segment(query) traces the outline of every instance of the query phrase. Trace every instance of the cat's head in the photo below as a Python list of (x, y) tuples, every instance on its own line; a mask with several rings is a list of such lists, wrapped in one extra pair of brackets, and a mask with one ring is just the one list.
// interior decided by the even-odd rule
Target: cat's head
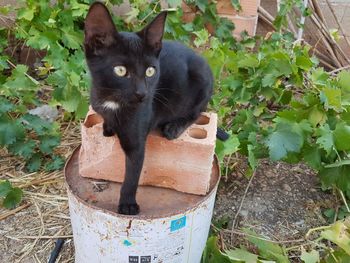
[(162, 39), (164, 30), (164, 26), (167, 13), (162, 11), (156, 18), (140, 31), (135, 33), (118, 32), (113, 22), (108, 9), (101, 3), (97, 2), (92, 4), (85, 20), (85, 35), (84, 44), (86, 57), (92, 78), (93, 84), (93, 89), (99, 89), (99, 103), (112, 102), (119, 106), (128, 105), (137, 105), (153, 97), (160, 75), (159, 60), (159, 56), (162, 46)]

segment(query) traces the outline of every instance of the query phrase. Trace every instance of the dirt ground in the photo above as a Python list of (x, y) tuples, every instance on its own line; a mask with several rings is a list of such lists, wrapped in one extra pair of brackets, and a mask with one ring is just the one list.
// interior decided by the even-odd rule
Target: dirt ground
[[(214, 213), (214, 221), (224, 221), (227, 225), (227, 229), (232, 229), (233, 222), (236, 228), (249, 227), (258, 233), (277, 241), (292, 240), (300, 239), (304, 236), (308, 229), (327, 224), (326, 220), (322, 214), (325, 209), (331, 207), (334, 202), (334, 196), (329, 192), (325, 192), (321, 190), (319, 181), (315, 173), (306, 166), (302, 164), (292, 165), (284, 163), (271, 163), (267, 160), (263, 160), (260, 164), (254, 176), (251, 180), (247, 179), (244, 175), (236, 171), (227, 178), (223, 177), (218, 193)], [(237, 235), (233, 238), (239, 238)]]
[[(313, 172), (304, 165), (289, 165), (281, 163), (273, 164), (266, 161), (262, 161), (256, 173), (251, 180), (245, 178), (239, 169), (223, 177), (218, 192), (214, 215), (214, 221), (225, 220), (230, 230), (235, 221), (235, 229), (246, 226), (274, 240), (293, 240), (302, 237), (309, 228), (322, 225), (326, 223), (322, 215), (323, 208), (330, 207), (335, 200), (332, 194), (321, 191), (317, 178)], [(47, 262), (54, 245), (55, 240), (60, 237), (66, 240), (57, 262), (74, 262), (74, 249), (67, 200), (62, 171), (47, 174), (39, 173), (25, 174), (21, 169), (23, 165), (16, 159), (6, 154), (6, 151), (0, 151), (0, 179), (8, 179), (24, 190), (24, 200), (16, 213), (0, 208), (0, 262)], [(71, 131), (65, 134), (60, 150), (64, 156), (68, 158), (74, 148), (80, 144), (79, 126), (65, 127), (64, 131)], [(234, 244), (239, 243), (240, 237), (234, 235)]]

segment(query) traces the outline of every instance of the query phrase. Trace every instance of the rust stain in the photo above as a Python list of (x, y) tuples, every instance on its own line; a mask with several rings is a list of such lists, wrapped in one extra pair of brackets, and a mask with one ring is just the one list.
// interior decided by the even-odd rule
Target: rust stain
[(129, 230), (131, 229), (132, 223), (132, 219), (130, 219), (127, 227), (126, 228), (127, 237), (129, 237)]

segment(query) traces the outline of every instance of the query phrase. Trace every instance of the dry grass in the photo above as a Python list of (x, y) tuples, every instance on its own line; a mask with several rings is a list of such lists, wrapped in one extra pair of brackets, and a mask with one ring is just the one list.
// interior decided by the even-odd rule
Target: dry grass
[[(16, 158), (7, 154), (3, 149), (0, 153), (0, 179), (8, 179), (13, 185), (21, 188), (24, 192), (24, 199), (20, 206), (13, 210), (9, 210), (0, 208), (0, 262), (47, 262), (57, 238), (61, 237), (65, 238), (65, 243), (57, 262), (74, 262), (74, 251), (67, 199), (63, 175), (63, 171), (57, 171), (50, 173), (41, 172), (28, 174), (23, 171), (24, 164)], [(63, 125), (62, 129), (63, 135), (62, 142), (57, 151), (61, 153), (63, 157), (68, 158), (76, 147), (80, 144), (80, 133), (79, 124), (71, 122)]]

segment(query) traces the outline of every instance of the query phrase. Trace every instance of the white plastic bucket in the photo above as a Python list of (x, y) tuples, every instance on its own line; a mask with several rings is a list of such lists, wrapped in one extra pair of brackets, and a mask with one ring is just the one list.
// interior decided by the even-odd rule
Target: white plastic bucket
[[(205, 246), (210, 226), (219, 177), (219, 169), (216, 159), (213, 165), (211, 189), (207, 197), (181, 193), (173, 190), (147, 186), (139, 186), (138, 190), (137, 199), (141, 209), (140, 215), (134, 216), (126, 216), (115, 213), (117, 207), (120, 184), (109, 182), (103, 183), (79, 176), (78, 167), (78, 148), (67, 163), (65, 169), (65, 175), (68, 192), (70, 214), (73, 232), (75, 251), (75, 263), (108, 263), (112, 262), (125, 263), (199, 263)], [(105, 189), (101, 190), (101, 183)]]

